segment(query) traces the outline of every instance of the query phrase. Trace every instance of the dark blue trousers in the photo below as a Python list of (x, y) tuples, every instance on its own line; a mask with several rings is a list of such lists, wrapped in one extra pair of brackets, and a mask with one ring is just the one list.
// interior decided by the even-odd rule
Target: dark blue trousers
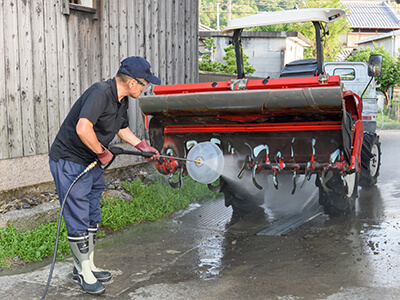
[[(87, 232), (89, 226), (95, 226), (100, 223), (101, 219), (100, 206), (100, 199), (104, 190), (103, 171), (98, 165), (91, 170), (78, 180), (72, 188), (66, 201), (63, 213), (64, 219), (67, 229), (69, 235), (79, 235)], [(87, 167), (79, 164), (61, 159), (57, 162), (50, 158), (49, 163), (50, 169), (52, 173), (61, 205), (67, 191), (74, 179)]]

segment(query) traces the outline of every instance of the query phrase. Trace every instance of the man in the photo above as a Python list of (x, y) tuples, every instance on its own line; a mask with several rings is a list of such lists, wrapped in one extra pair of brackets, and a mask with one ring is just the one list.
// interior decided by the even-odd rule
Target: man
[[(124, 59), (115, 77), (104, 82), (97, 82), (85, 91), (73, 106), (63, 123), (54, 141), (49, 154), (49, 161), (50, 169), (54, 179), (61, 205), (68, 189), (76, 177), (91, 163), (97, 160), (101, 165), (105, 165), (111, 161), (113, 155), (107, 148), (116, 134), (122, 139), (142, 151), (152, 152), (156, 155), (146, 160), (155, 160), (159, 158), (159, 152), (153, 148), (144, 140), (142, 141), (134, 135), (128, 126), (127, 112), (128, 106), (128, 96), (136, 98), (152, 84), (160, 84), (161, 80), (152, 74), (150, 65), (144, 58), (135, 56)], [(68, 239), (74, 259), (73, 277), (87, 293), (98, 295), (106, 291), (102, 283), (111, 279), (111, 272), (99, 270), (94, 264), (93, 256), (97, 227), (101, 220), (100, 207), (100, 200), (104, 187), (102, 168), (98, 164), (74, 185), (66, 201), (63, 213), (68, 233)]]

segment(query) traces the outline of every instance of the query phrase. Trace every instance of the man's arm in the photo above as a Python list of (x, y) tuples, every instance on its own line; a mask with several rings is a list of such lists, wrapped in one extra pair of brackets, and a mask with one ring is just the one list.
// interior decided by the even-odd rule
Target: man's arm
[(155, 153), (155, 155), (149, 158), (144, 158), (148, 161), (158, 160), (160, 158), (158, 150), (152, 147), (144, 140), (142, 141), (134, 135), (134, 133), (128, 128), (130, 127), (125, 127), (127, 128), (120, 129), (117, 135), (122, 139), (130, 144), (134, 146), (141, 151), (147, 152), (151, 152)]
[(128, 128), (130, 127), (125, 127), (127, 128), (120, 129), (118, 133), (117, 134), (120, 138), (133, 146), (135, 146), (141, 142), (141, 140), (135, 136), (133, 132)]
[(89, 120), (86, 118), (80, 118), (76, 126), (76, 131), (82, 142), (90, 149), (94, 152), (97, 153), (103, 152), (103, 147), (99, 141), (98, 140), (93, 128), (93, 123)]
[(80, 118), (76, 126), (76, 131), (79, 137), (84, 144), (90, 149), (95, 152), (101, 164), (101, 165), (105, 165), (109, 163), (113, 156), (109, 150), (104, 147), (98, 140), (93, 128), (93, 123), (89, 119), (85, 118)]

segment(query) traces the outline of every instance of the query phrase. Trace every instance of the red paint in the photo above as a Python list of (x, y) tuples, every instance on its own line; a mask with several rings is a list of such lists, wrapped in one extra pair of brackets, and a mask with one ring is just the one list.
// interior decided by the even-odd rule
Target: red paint
[(303, 123), (274, 123), (252, 124), (225, 124), (203, 125), (173, 125), (165, 126), (164, 131), (165, 134), (182, 133), (193, 133), (228, 132), (270, 132), (293, 131), (311, 131), (342, 130), (342, 126), (340, 122), (307, 122)]
[[(248, 80), (246, 86), (247, 90), (280, 89), (308, 88), (319, 87), (340, 86), (340, 76), (329, 76), (328, 80), (322, 82), (318, 80), (318, 77), (310, 77), (288, 78), (268, 79), (265, 85), (262, 80)], [(224, 82), (217, 82), (216, 86), (213, 82), (188, 84), (165, 85), (155, 86), (153, 90), (156, 95), (181, 94), (196, 93), (203, 93), (225, 91), (231, 90), (232, 81), (226, 81)], [(232, 92), (237, 92), (236, 90)]]

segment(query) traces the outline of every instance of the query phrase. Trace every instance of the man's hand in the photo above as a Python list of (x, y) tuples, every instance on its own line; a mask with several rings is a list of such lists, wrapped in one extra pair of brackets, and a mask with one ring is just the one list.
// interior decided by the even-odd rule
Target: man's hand
[(154, 148), (149, 145), (146, 140), (143, 140), (135, 146), (137, 149), (143, 152), (151, 152), (156, 154), (149, 158), (144, 158), (148, 161), (152, 161), (157, 160), (160, 158), (160, 155), (157, 149)]
[(96, 154), (99, 160), (101, 165), (103, 166), (108, 164), (112, 159), (113, 158), (113, 154), (106, 148), (102, 145), (103, 151), (104, 152), (96, 153)]

